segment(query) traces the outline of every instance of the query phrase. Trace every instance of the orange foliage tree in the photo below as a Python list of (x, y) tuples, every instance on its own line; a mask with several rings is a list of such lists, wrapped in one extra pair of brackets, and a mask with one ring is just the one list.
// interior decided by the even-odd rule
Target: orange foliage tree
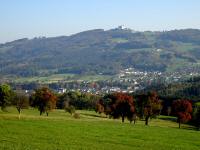
[(56, 108), (56, 104), (57, 98), (50, 89), (49, 89), (45, 87), (42, 88), (38, 89), (36, 89), (34, 94), (31, 97), (32, 102), (32, 106), (37, 107), (40, 112), (40, 115), (42, 115), (42, 113), (46, 113), (47, 117), (49, 113), (50, 110), (51, 112), (51, 110)]
[(105, 112), (104, 106), (105, 108), (103, 100), (101, 99), (97, 102), (96, 106), (95, 111), (99, 113), (100, 114)]

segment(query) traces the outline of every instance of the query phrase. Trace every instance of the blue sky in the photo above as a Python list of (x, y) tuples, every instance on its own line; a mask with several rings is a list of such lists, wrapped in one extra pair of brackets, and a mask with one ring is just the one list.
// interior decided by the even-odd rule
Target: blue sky
[(118, 26), (119, 25), (124, 25), (132, 29), (141, 31), (148, 30), (165, 30), (189, 28), (196, 28), (200, 29), (200, 0), (0, 0), (0, 43), (26, 37), (31, 38), (41, 36), (47, 36), (47, 37), (73, 34), (81, 31), (99, 28), (106, 29), (110, 29)]

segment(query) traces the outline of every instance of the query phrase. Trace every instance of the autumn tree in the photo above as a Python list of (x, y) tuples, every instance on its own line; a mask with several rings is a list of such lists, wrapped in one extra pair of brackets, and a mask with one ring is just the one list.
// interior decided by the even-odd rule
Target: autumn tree
[(110, 113), (111, 115), (111, 102), (112, 104), (111, 94), (107, 95), (106, 95), (103, 97), (99, 99), (101, 100), (97, 101), (95, 109), (96, 112), (100, 114), (104, 113), (105, 115), (111, 117)]
[(159, 100), (159, 98), (156, 92), (149, 92), (149, 93), (145, 95), (145, 94), (139, 96), (137, 103), (138, 111), (138, 115), (139, 113), (140, 117), (145, 118), (145, 125), (148, 125), (149, 119), (152, 118), (153, 118), (160, 114), (160, 112), (162, 108), (161, 100)]
[(0, 84), (0, 106), (3, 111), (7, 105), (11, 104), (11, 103), (13, 96), (13, 91), (12, 91), (10, 86), (6, 84), (2, 84), (1, 86)]
[(183, 100), (182, 99), (174, 101), (172, 105), (173, 113), (177, 118), (177, 122), (179, 123), (179, 129), (182, 122), (183, 123), (189, 121), (191, 118), (192, 109), (192, 105), (189, 100)]
[(111, 100), (109, 104), (110, 110), (109, 115), (113, 117), (113, 118), (117, 118), (121, 117), (122, 118), (122, 122), (124, 122), (125, 118), (127, 117), (129, 120), (131, 117), (135, 112), (135, 107), (133, 97), (128, 95), (124, 93), (113, 93), (115, 94), (111, 94), (106, 97), (109, 98)]
[(56, 104), (57, 98), (51, 90), (45, 87), (42, 87), (44, 88), (36, 89), (34, 94), (31, 96), (32, 106), (37, 107), (40, 112), (40, 115), (42, 115), (42, 113), (46, 113), (47, 117), (49, 113), (50, 110), (51, 112), (51, 110), (56, 108)]
[(28, 96), (21, 92), (17, 92), (16, 94), (15, 92), (15, 95), (13, 99), (13, 103), (16, 107), (17, 110), (19, 114), (19, 116), (18, 116), (20, 120), (21, 112), (22, 111), (20, 110), (25, 109), (29, 107), (29, 100)]
[(99, 113), (99, 114), (104, 113), (104, 106), (105, 108), (103, 100), (101, 99), (97, 102), (96, 106), (95, 111)]

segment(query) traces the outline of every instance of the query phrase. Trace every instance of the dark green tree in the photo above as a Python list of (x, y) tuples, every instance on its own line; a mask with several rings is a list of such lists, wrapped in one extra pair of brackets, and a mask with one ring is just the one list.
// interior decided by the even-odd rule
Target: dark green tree
[(140, 117), (145, 119), (145, 125), (148, 125), (150, 117), (151, 118), (153, 118), (160, 114), (162, 108), (161, 99), (160, 101), (156, 92), (150, 92), (146, 95), (144, 94), (140, 96), (137, 102), (138, 112), (138, 113)]
[(199, 131), (200, 129), (200, 102), (198, 102), (194, 104), (193, 115), (192, 119), (194, 124), (197, 128)]
[(13, 96), (13, 91), (12, 91), (10, 86), (6, 84), (2, 84), (1, 86), (0, 84), (0, 106), (3, 111), (6, 107), (6, 106), (11, 104)]
[(95, 106), (98, 100), (99, 100), (99, 96), (88, 93), (83, 93), (76, 91), (71, 91), (67, 92), (59, 96), (59, 99), (57, 105), (58, 108), (63, 108), (63, 104), (67, 101), (71, 107), (71, 105), (73, 106), (77, 109), (87, 109), (94, 110), (95, 108)]
[(200, 108), (199, 106), (196, 110), (194, 117), (195, 125), (199, 131), (200, 129)]
[(75, 108), (72, 104), (71, 106), (68, 101), (65, 101), (63, 105), (64, 105), (63, 108), (64, 106), (64, 110), (72, 115), (75, 113)]

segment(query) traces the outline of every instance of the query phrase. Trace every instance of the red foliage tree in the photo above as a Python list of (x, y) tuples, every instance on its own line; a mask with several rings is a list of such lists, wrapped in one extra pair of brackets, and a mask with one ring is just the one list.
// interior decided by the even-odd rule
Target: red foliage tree
[(107, 99), (110, 99), (109, 106), (109, 115), (113, 117), (113, 118), (117, 118), (121, 117), (122, 118), (122, 122), (124, 122), (126, 116), (130, 121), (132, 121), (131, 119), (135, 112), (135, 107), (133, 97), (128, 95), (124, 93), (115, 93), (110, 95), (109, 96), (108, 94)]
[(173, 102), (172, 107), (174, 115), (178, 116), (177, 117), (177, 122), (179, 123), (179, 127), (180, 129), (180, 124), (188, 121), (191, 120), (192, 106), (192, 105), (189, 100), (177, 100)]

